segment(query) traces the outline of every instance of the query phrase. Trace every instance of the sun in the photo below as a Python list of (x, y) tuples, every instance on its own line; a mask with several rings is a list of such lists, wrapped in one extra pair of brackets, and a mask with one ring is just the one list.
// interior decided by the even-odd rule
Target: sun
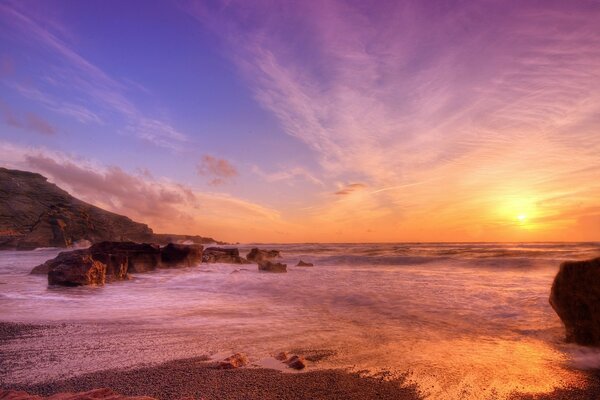
[(524, 214), (520, 214), (517, 216), (517, 220), (522, 223), (524, 223), (526, 221), (527, 217), (528, 216)]

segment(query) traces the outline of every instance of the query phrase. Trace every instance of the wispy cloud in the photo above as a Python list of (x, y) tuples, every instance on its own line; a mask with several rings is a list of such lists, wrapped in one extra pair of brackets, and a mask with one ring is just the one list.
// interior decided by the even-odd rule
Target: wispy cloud
[(228, 160), (222, 159), (209, 155), (203, 155), (201, 161), (198, 163), (197, 168), (198, 174), (209, 178), (212, 185), (220, 185), (237, 176), (238, 176), (238, 172), (234, 165), (231, 164)]
[[(103, 119), (101, 112), (116, 114), (124, 118), (126, 126), (124, 132), (129, 132), (155, 145), (178, 150), (188, 138), (168, 122), (149, 116), (127, 97), (127, 91), (132, 86), (130, 81), (122, 83), (114, 79), (106, 72), (79, 54), (77, 50), (60, 37), (67, 30), (57, 21), (50, 21), (45, 16), (43, 22), (17, 3), (0, 3), (0, 17), (8, 25), (18, 31), (23, 40), (27, 40), (36, 48), (53, 53), (57, 58), (48, 59), (49, 66), (45, 80), (55, 86), (60, 86), (64, 91), (62, 95), (51, 94), (49, 90), (45, 90), (41, 82), (23, 84), (16, 81), (8, 84), (24, 96), (39, 102), (52, 111), (70, 116), (83, 123), (101, 123)], [(87, 101), (72, 101), (79, 98)], [(57, 61), (52, 65), (52, 59)]]
[(0, 99), (0, 113), (3, 117), (4, 123), (12, 127), (23, 129), (32, 132), (44, 135), (53, 135), (57, 132), (56, 128), (42, 117), (32, 112), (28, 112), (21, 116), (18, 116), (16, 111), (11, 108), (11, 107)]
[(364, 189), (368, 186), (362, 183), (352, 183), (350, 184), (344, 185), (344, 186), (333, 194), (338, 195), (348, 195)]

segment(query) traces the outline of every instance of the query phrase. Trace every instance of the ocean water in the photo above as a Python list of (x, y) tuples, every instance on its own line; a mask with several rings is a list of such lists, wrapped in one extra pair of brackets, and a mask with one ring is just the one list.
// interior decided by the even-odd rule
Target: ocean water
[[(552, 281), (562, 261), (600, 256), (600, 243), (455, 243), (449, 244), (407, 243), (403, 244), (262, 244), (260, 248), (281, 250), (288, 274), (259, 273), (255, 265), (202, 264), (194, 267), (133, 275), (133, 279), (100, 287), (48, 288), (45, 276), (27, 275), (32, 267), (58, 254), (57, 248), (24, 252), (0, 251), (0, 320), (57, 325), (61, 328), (0, 344), (0, 350), (11, 360), (4, 375), (14, 382), (31, 382), (68, 377), (79, 373), (209, 354), (216, 358), (236, 352), (246, 352), (256, 366), (281, 367), (272, 357), (280, 351), (326, 350), (328, 356), (308, 368), (342, 368), (367, 374), (389, 377), (405, 376), (409, 383), (416, 383), (424, 396), (437, 399), (502, 399), (515, 392), (544, 393), (563, 386), (581, 384), (582, 369), (600, 366), (600, 353), (564, 343), (562, 324), (547, 302)], [(315, 263), (315, 267), (294, 267), (299, 259)], [(239, 248), (244, 255), (252, 246), (244, 245)]]

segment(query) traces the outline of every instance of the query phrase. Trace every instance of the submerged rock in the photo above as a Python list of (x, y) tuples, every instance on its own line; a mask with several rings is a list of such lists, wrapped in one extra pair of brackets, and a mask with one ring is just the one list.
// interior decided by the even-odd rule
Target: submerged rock
[(287, 272), (287, 265), (285, 264), (280, 263), (276, 263), (269, 261), (262, 261), (258, 263), (258, 270), (260, 271), (267, 272), (282, 273)]
[(566, 330), (566, 341), (573, 342), (581, 345), (600, 346), (600, 257), (593, 260), (564, 262), (561, 266), (553, 282), (549, 302), (562, 321)]
[(220, 362), (219, 361), (218, 367), (222, 369), (231, 369), (243, 367), (249, 363), (248, 357), (243, 353), (236, 353), (231, 356), (227, 358)]
[(308, 263), (301, 260), (300, 260), (296, 266), (303, 267), (312, 267), (315, 265), (312, 263)]
[(239, 256), (239, 250), (235, 248), (210, 247), (205, 249), (202, 257), (202, 261), (208, 263), (219, 263), (242, 264), (249, 264), (248, 260), (244, 258)]
[(281, 257), (280, 251), (276, 250), (262, 250), (257, 248), (253, 248), (246, 256), (247, 261), (258, 262), (275, 258)]

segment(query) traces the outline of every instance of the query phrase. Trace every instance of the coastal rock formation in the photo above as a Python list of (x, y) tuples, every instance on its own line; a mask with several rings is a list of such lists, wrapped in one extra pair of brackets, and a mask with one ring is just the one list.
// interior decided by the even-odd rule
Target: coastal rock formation
[(49, 285), (77, 286), (94, 284), (99, 285), (109, 282), (127, 279), (129, 273), (137, 273), (150, 271), (160, 268), (186, 267), (198, 264), (202, 258), (202, 246), (196, 245), (178, 245), (170, 244), (161, 249), (158, 245), (153, 244), (126, 242), (100, 242), (86, 249), (62, 252), (56, 257), (33, 269), (32, 273), (47, 273)]
[(562, 321), (566, 330), (566, 341), (583, 345), (600, 346), (600, 257), (593, 260), (565, 262), (561, 265), (559, 271), (554, 280), (549, 301), (551, 305)]
[(261, 271), (265, 272), (282, 273), (287, 272), (287, 265), (285, 264), (280, 263), (276, 263), (266, 260), (268, 261), (262, 261), (258, 263), (258, 270)]
[(303, 267), (312, 267), (315, 265), (312, 263), (308, 263), (301, 260), (300, 260), (296, 266)]
[(185, 235), (156, 234), (147, 225), (133, 221), (127, 217), (110, 212), (84, 202), (72, 196), (64, 190), (51, 183), (42, 175), (30, 172), (0, 168), (0, 249), (10, 249), (29, 250), (41, 247), (69, 247), (79, 242), (86, 241), (96, 243), (104, 241), (119, 241), (152, 242), (163, 244), (171, 242), (213, 243), (223, 244), (211, 238)]
[(249, 363), (248, 357), (243, 353), (236, 353), (220, 362), (218, 365), (219, 368), (224, 369), (231, 369), (243, 367)]
[(155, 400), (151, 397), (141, 396), (127, 396), (121, 395), (109, 389), (104, 388), (100, 389), (96, 389), (85, 392), (73, 393), (59, 393), (46, 397), (30, 394), (24, 391), (0, 390), (0, 400)]
[(242, 264), (249, 264), (248, 260), (244, 258), (239, 256), (239, 250), (236, 248), (231, 248), (209, 247), (204, 250), (202, 258), (202, 261), (208, 263), (219, 263)]
[(249, 261), (254, 262), (258, 262), (275, 258), (280, 257), (280, 251), (276, 250), (263, 250), (256, 248), (254, 248), (247, 254), (246, 259)]

